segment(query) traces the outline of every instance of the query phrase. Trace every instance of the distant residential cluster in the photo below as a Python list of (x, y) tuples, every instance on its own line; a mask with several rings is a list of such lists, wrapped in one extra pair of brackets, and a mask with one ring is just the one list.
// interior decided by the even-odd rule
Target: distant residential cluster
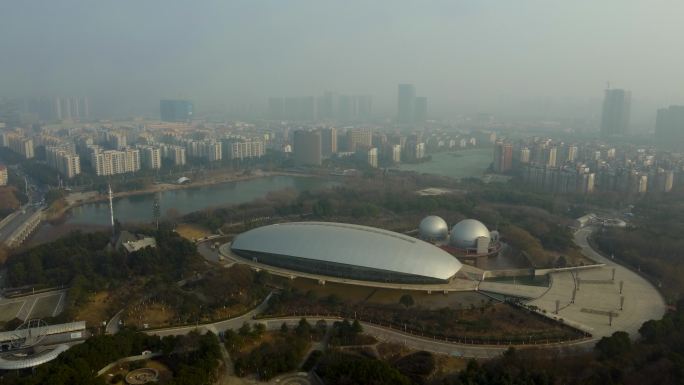
[[(64, 119), (65, 111), (56, 112), (55, 107), (69, 106), (71, 116), (85, 117), (89, 107), (87, 98), (53, 98), (50, 105), (54, 113), (47, 115), (47, 109), (38, 115), (47, 121), (39, 124), (12, 124), (10, 128), (0, 127), (0, 144), (25, 159), (36, 159), (54, 169), (65, 179), (71, 179), (82, 173), (98, 176), (107, 176), (173, 167), (220, 162), (244, 162), (264, 157), (268, 151), (278, 154), (281, 160), (290, 160), (293, 167), (321, 167), (326, 159), (334, 159), (351, 167), (388, 167), (402, 162), (415, 163), (429, 159), (429, 154), (492, 144), (497, 136), (490, 131), (482, 131), (477, 120), (463, 124), (428, 121), (427, 98), (417, 96), (412, 84), (399, 84), (397, 91), (397, 121), (372, 123), (372, 97), (365, 95), (346, 95), (328, 91), (319, 97), (272, 98), (268, 100), (269, 119), (252, 122), (211, 121), (196, 117), (192, 101), (164, 99), (159, 102), (159, 120), (137, 120), (115, 123), (110, 121), (82, 122)], [(33, 104), (40, 107), (46, 102), (42, 98)]]
[[(623, 143), (619, 145), (607, 144), (611, 142), (622, 143), (628, 133), (631, 102), (631, 92), (620, 89), (606, 89), (604, 98), (600, 126), (600, 132), (604, 141), (567, 142), (544, 137), (532, 137), (516, 141), (500, 140), (496, 142), (493, 157), (493, 171), (500, 173), (518, 172), (529, 186), (539, 190), (557, 193), (574, 193), (585, 194), (597, 191), (627, 193), (670, 192), (675, 186), (684, 185), (684, 158), (677, 152), (658, 151), (652, 146), (640, 146)], [(669, 143), (663, 148), (670, 148), (684, 139), (684, 106), (671, 106), (658, 110), (655, 136), (657, 144)]]
[(25, 159), (35, 158), (37, 149), (44, 151), (46, 164), (56, 170), (65, 178), (73, 178), (82, 172), (86, 163), (94, 175), (103, 176), (137, 172), (142, 169), (159, 169), (165, 166), (184, 166), (189, 158), (209, 162), (221, 161), (222, 159), (239, 160), (262, 157), (265, 153), (270, 136), (256, 131), (243, 132), (249, 125), (237, 124), (197, 124), (170, 122), (147, 123), (114, 125), (110, 123), (89, 124), (72, 127), (60, 125), (42, 127), (38, 134), (33, 130), (18, 128), (0, 131), (0, 145), (8, 148)]
[(684, 159), (679, 154), (657, 151), (653, 148), (627, 145), (616, 147), (595, 142), (571, 143), (540, 137), (534, 137), (513, 142), (499, 141), (495, 144), (493, 170), (499, 172), (515, 171), (521, 175), (524, 181), (534, 188), (548, 192), (585, 194), (597, 191), (610, 191), (626, 193), (669, 192), (677, 185), (684, 185)]

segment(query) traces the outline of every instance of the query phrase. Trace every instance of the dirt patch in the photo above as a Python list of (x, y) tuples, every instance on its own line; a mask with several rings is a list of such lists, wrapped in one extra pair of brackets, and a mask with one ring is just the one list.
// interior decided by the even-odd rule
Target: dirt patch
[(323, 298), (333, 295), (337, 296), (340, 300), (347, 302), (358, 303), (363, 301), (374, 293), (377, 289), (353, 285), (348, 285), (336, 283), (326, 283), (325, 285), (321, 285), (313, 280), (302, 278), (304, 279), (297, 279), (292, 282), (292, 287), (305, 295), (308, 291), (312, 293), (318, 298)]
[(445, 355), (434, 355), (435, 359), (435, 371), (432, 376), (439, 378), (450, 374), (457, 373), (465, 369), (467, 366), (469, 359), (462, 358), (449, 356)]
[(402, 296), (408, 294), (414, 299), (415, 305), (428, 309), (440, 309), (444, 307), (465, 308), (484, 306), (488, 298), (476, 292), (453, 292), (448, 294), (438, 293), (429, 294), (425, 292), (410, 290), (400, 290), (366, 287), (336, 283), (327, 283), (321, 286), (316, 281), (304, 278), (299, 278), (291, 282), (292, 288), (298, 292), (306, 295), (310, 298), (323, 300), (332, 295), (336, 296), (340, 301), (355, 304), (384, 305), (397, 305)]
[(139, 328), (144, 328), (145, 323), (149, 327), (161, 327), (170, 325), (174, 318), (175, 312), (167, 306), (159, 303), (143, 303), (127, 309), (124, 322), (129, 325), (134, 325)]
[(212, 235), (211, 231), (201, 226), (193, 224), (181, 223), (176, 226), (176, 232), (184, 238), (193, 241)]
[(18, 209), (21, 203), (19, 201), (16, 196), (17, 192), (16, 188), (12, 186), (4, 186), (0, 188), (0, 210), (10, 212), (14, 210)]
[(85, 321), (90, 325), (99, 325), (104, 321), (108, 321), (112, 315), (111, 307), (114, 304), (112, 296), (107, 292), (99, 292), (90, 296), (88, 301), (85, 305), (80, 306), (76, 314), (75, 319)]

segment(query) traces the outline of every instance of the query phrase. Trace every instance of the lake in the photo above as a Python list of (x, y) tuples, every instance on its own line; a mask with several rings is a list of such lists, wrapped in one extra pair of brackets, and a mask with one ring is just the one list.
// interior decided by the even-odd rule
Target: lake
[[(317, 190), (331, 187), (339, 183), (333, 180), (310, 177), (286, 176), (270, 176), (232, 182), (164, 191), (160, 193), (160, 213), (163, 218), (168, 209), (174, 208), (181, 215), (211, 207), (225, 206), (249, 202), (255, 199), (264, 197), (270, 192), (286, 189), (293, 189), (297, 191)], [(148, 222), (153, 220), (153, 211), (154, 193), (115, 198), (113, 202), (115, 218), (121, 222)], [(86, 225), (107, 226), (110, 222), (108, 201), (100, 201), (79, 206), (74, 208), (67, 213), (65, 224), (70, 225)]]
[(493, 160), (493, 149), (489, 148), (483, 148), (481, 149), (469, 149), (452, 152), (431, 154), (432, 160), (428, 162), (413, 164), (402, 164), (397, 167), (401, 170), (438, 175), (456, 178), (481, 177), (489, 167)]

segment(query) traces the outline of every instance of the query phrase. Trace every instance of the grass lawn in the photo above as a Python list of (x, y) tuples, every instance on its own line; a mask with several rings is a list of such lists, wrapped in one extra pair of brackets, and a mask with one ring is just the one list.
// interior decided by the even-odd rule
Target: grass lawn
[(110, 309), (113, 303), (112, 298), (108, 292), (99, 292), (92, 295), (89, 299), (88, 303), (79, 307), (77, 314), (75, 319), (85, 321), (89, 325), (99, 325), (104, 321), (108, 321), (112, 315)]

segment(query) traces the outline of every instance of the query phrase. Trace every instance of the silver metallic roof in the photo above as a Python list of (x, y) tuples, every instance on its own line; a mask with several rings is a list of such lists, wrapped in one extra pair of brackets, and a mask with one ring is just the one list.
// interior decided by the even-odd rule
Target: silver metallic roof
[(350, 224), (326, 222), (293, 222), (266, 226), (247, 231), (234, 239), (230, 248), (299, 257), (397, 272), (446, 280), (452, 277), (461, 268), (461, 264), (456, 258), (439, 248), (421, 240), (394, 232), (371, 227)]
[(420, 222), (419, 226), (419, 230), (420, 234), (423, 239), (445, 239), (448, 234), (448, 225), (445, 220), (438, 216), (431, 215), (431, 216), (426, 217)]
[(483, 223), (474, 219), (466, 219), (457, 223), (452, 229), (450, 235), (450, 244), (462, 248), (471, 248), (476, 247), (476, 242), (479, 237), (483, 237), (490, 238), (490, 232)]
[(0, 357), (0, 370), (18, 370), (37, 366), (53, 360), (63, 352), (69, 349), (69, 345), (63, 344), (55, 346), (53, 350), (48, 350), (26, 358), (14, 360), (8, 360)]

